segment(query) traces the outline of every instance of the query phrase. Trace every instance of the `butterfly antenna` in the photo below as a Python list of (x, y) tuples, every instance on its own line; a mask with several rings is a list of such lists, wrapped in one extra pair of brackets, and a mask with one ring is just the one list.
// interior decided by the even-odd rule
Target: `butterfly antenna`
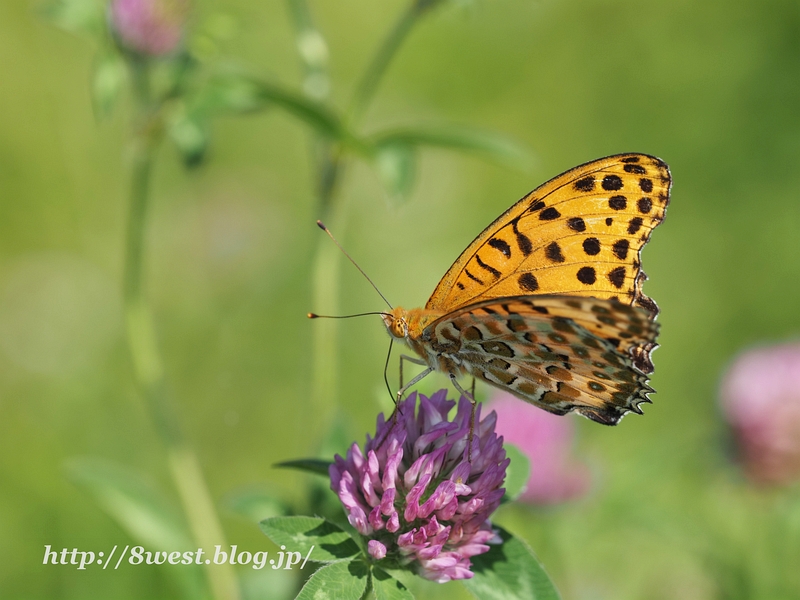
[(310, 312), (306, 314), (309, 319), (323, 318), (336, 319), (342, 319), (373, 315), (377, 315), (386, 316), (391, 314), (380, 311), (376, 311), (374, 312), (369, 312), (347, 315), (339, 315), (335, 316), (327, 315), (320, 315)]
[(342, 252), (367, 280), (372, 286), (384, 301), (388, 305), (390, 309), (394, 309), (392, 306), (375, 284), (354, 260), (344, 249), (335, 238), (328, 228), (318, 219), (317, 224), (333, 241)]

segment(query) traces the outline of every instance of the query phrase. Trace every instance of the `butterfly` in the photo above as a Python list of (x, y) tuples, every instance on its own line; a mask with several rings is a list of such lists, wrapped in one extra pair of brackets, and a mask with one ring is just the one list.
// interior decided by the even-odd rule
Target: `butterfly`
[(649, 401), (648, 375), (654, 371), (650, 353), (656, 348), (658, 305), (640, 291), (646, 276), (640, 265), (640, 252), (655, 227), (664, 220), (672, 179), (667, 165), (657, 157), (632, 152), (598, 159), (568, 170), (527, 194), (480, 233), (446, 272), (423, 309), (394, 308), (381, 316), (391, 337), (407, 344), (418, 357), (403, 357), (427, 368), (399, 390), (398, 396), (433, 370), (447, 373), (458, 390), (467, 395), (456, 380), (460, 375), (470, 375), (552, 413), (563, 414), (573, 411), (600, 423), (614, 425), (628, 412), (642, 413), (639, 404)]

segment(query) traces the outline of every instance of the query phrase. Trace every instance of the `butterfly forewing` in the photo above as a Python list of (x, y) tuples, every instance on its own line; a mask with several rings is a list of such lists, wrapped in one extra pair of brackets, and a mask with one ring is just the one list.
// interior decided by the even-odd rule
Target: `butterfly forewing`
[(629, 411), (640, 412), (638, 405), (648, 401), (647, 373), (653, 370), (648, 355), (655, 346), (657, 326), (645, 309), (629, 306), (613, 300), (564, 296), (543, 295), (539, 296), (519, 296), (477, 303), (445, 315), (427, 326), (420, 337), (431, 345), (454, 350), (465, 371), (548, 411), (561, 414), (574, 410), (596, 421), (606, 424), (615, 424)]
[(663, 219), (669, 196), (671, 181), (668, 167), (659, 159), (645, 154), (622, 154), (593, 161), (573, 169), (547, 182), (520, 200), (481, 233), (462, 254), (443, 277), (426, 305), (427, 309), (447, 312), (485, 300), (528, 294), (563, 294), (618, 299), (621, 303), (641, 306), (655, 314), (657, 306), (641, 292), (641, 283), (645, 278), (640, 265), (639, 255), (651, 232)]

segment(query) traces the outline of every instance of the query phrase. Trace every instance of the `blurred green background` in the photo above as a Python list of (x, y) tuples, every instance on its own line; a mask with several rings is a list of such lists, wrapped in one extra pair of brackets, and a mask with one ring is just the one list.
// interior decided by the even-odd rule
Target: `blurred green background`
[[(796, 598), (777, 583), (800, 559), (798, 543), (774, 553), (763, 539), (773, 508), (735, 472), (715, 400), (721, 370), (739, 349), (755, 342), (791, 339), (800, 329), (800, 4), (789, 0), (644, 3), (627, 0), (477, 0), (446, 5), (423, 20), (397, 55), (363, 123), (363, 132), (422, 121), (465, 124), (506, 134), (533, 150), (535, 165), (524, 171), (444, 150), (422, 151), (416, 187), (404, 203), (391, 198), (370, 166), (351, 162), (341, 186), (340, 240), (395, 306), (421, 307), (450, 263), (484, 226), (536, 185), (579, 163), (627, 150), (655, 154), (669, 163), (674, 179), (672, 205), (643, 254), (647, 293), (661, 306), (661, 348), (655, 353), (654, 404), (612, 429), (579, 419), (579, 453), (596, 472), (593, 493), (578, 502), (555, 508), (503, 507), (495, 520), (529, 541), (567, 599)], [(112, 118), (99, 122), (93, 116), (88, 81), (95, 51), (90, 44), (45, 22), (31, 1), (0, 2), (0, 595), (6, 598), (171, 598), (177, 593), (166, 567), (140, 567), (106, 571), (42, 565), (44, 545), (96, 551), (131, 542), (123, 530), (64, 475), (66, 460), (81, 456), (101, 457), (129, 466), (175, 498), (160, 442), (133, 382), (121, 314), (122, 254), (127, 211), (129, 106), (124, 101)], [(251, 551), (272, 548), (254, 523), (224, 510), (225, 500), (236, 489), (264, 484), (291, 500), (303, 500), (310, 476), (271, 467), (278, 461), (318, 454), (322, 421), (339, 413), (352, 439), (363, 440), (379, 411), (391, 409), (381, 376), (388, 338), (377, 318), (341, 322), (337, 400), (323, 415), (311, 396), (312, 344), (312, 262), (319, 239), (307, 126), (276, 108), (252, 116), (217, 119), (207, 162), (187, 171), (172, 147), (161, 147), (154, 176), (147, 239), (147, 293), (152, 302), (171, 396), (221, 512), (227, 540)], [(222, 9), (238, 26), (218, 57), (299, 90), (302, 74), (286, 2), (197, 2), (196, 20)], [(345, 107), (365, 63), (407, 2), (312, 2), (315, 20), (329, 43), (333, 103)], [(340, 265), (341, 312), (380, 310), (383, 303), (353, 268)], [(467, 597), (459, 585), (421, 585), (419, 597)], [(740, 597), (725, 581), (741, 573)], [(422, 389), (444, 387), (445, 379), (436, 375)]]

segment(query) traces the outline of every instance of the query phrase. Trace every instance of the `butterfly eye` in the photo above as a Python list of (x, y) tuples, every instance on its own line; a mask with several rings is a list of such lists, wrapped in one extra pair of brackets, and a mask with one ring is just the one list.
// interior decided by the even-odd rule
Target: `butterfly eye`
[(393, 325), (392, 332), (395, 337), (405, 337), (407, 333), (407, 326), (403, 318), (395, 318)]

